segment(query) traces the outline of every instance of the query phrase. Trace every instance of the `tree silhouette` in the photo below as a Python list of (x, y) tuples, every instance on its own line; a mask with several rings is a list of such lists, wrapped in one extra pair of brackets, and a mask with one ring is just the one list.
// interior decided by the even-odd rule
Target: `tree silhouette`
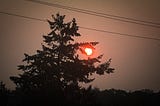
[(153, 105), (159, 106), (160, 104), (160, 92), (158, 92), (156, 93), (151, 90), (147, 89), (145, 89), (129, 92), (123, 90), (109, 89), (107, 90), (106, 88), (106, 90), (99, 92), (96, 101), (97, 99), (97, 102), (101, 104), (103, 106), (155, 106)]
[[(55, 97), (53, 101), (57, 102), (56, 100), (60, 100), (66, 103), (74, 103), (76, 104), (83, 103), (83, 98), (82, 93), (85, 89), (80, 86), (78, 82), (88, 83), (93, 81), (95, 79), (91, 79), (90, 76), (94, 73), (101, 75), (105, 74), (106, 73), (112, 73), (114, 69), (109, 67), (111, 60), (111, 59), (104, 63), (100, 63), (100, 59), (102, 58), (102, 55), (98, 56), (99, 57), (85, 59), (81, 59), (77, 53), (77, 50), (81, 50), (83, 53), (83, 49), (80, 47), (89, 46), (93, 47), (99, 43), (97, 42), (91, 42), (75, 43), (74, 38), (77, 37), (81, 36), (78, 32), (78, 28), (75, 18), (72, 19), (72, 21), (65, 23), (64, 21), (65, 15), (56, 14), (56, 16), (51, 16), (53, 17), (53, 21), (48, 20), (48, 22), (50, 26), (51, 31), (48, 35), (44, 35), (43, 38), (44, 38), (44, 42), (42, 45), (42, 50), (37, 50), (37, 53), (33, 55), (29, 55), (25, 53), (25, 57), (23, 60), (24, 64), (18, 66), (18, 70), (22, 70), (22, 74), (19, 74), (19, 76), (11, 76), (10, 78), (16, 85), (16, 87), (17, 91), (21, 91), (25, 94), (30, 95), (34, 98), (33, 94), (38, 95), (40, 95), (47, 98), (50, 97)], [(98, 67), (97, 64), (95, 67), (95, 63), (99, 63)], [(47, 101), (51, 101), (48, 98)]]
[(0, 82), (0, 105), (5, 106), (9, 105), (8, 104), (8, 98), (10, 91), (6, 88), (5, 84), (1, 81)]

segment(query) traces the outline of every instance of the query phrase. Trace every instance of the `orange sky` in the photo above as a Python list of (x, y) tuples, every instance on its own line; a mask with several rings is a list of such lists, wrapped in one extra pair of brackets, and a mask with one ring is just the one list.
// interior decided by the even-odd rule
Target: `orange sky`
[[(114, 74), (99, 76), (99, 77), (95, 75), (96, 79), (93, 83), (93, 86), (103, 89), (110, 88), (122, 89), (129, 90), (133, 90), (147, 88), (155, 90), (160, 90), (160, 41), (148, 40), (139, 38), (127, 37), (100, 32), (86, 30), (80, 28), (79, 31), (82, 36), (77, 41), (81, 42), (86, 41), (98, 41), (99, 43), (96, 47), (96, 54), (104, 54), (103, 61), (107, 59), (112, 58), (112, 62), (111, 64), (116, 70)], [(47, 23), (38, 21), (0, 14), (0, 76), (0, 80), (3, 80), (7, 85), (7, 87), (13, 88), (13, 83), (9, 80), (9, 76), (13, 75), (17, 75), (20, 71), (17, 70), (17, 65), (20, 64), (24, 53), (33, 54), (41, 46), (42, 40), (42, 35), (49, 33), (50, 29)], [(160, 28), (156, 28), (145, 26), (128, 23), (123, 22), (100, 17), (93, 16), (85, 14), (62, 9), (47, 6), (21, 0), (0, 0), (0, 11), (18, 14), (33, 17), (44, 19), (51, 19), (51, 15), (58, 12), (66, 15), (66, 21), (76, 18), (78, 25), (81, 26), (116, 32), (131, 34), (135, 35), (151, 37), (160, 38)], [(56, 3), (64, 5), (78, 8), (91, 10), (93, 11), (116, 15), (133, 18), (141, 20), (152, 21), (160, 24), (160, 16), (159, 12), (160, 8), (160, 0), (44, 0), (52, 3)]]

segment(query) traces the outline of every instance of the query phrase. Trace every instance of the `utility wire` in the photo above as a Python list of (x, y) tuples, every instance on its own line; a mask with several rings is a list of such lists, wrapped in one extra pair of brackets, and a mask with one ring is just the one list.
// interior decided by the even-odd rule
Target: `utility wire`
[(101, 32), (114, 34), (115, 36), (115, 34), (118, 35), (131, 37), (140, 38), (147, 39), (156, 40), (160, 40), (159, 38), (154, 38), (141, 36), (128, 34), (116, 32), (109, 31), (105, 30), (101, 30), (93, 28), (81, 27), (80, 25), (80, 28), (87, 29), (87, 30), (91, 30)]
[(0, 11), (1, 15), (2, 14), (13, 16), (19, 17), (27, 19), (32, 19), (33, 20), (46, 22), (46, 20), (32, 17), (30, 17), (22, 15), (15, 14), (11, 13), (5, 12)]
[(140, 20), (131, 18), (125, 17), (114, 15), (102, 13), (97, 12), (89, 10), (76, 8), (62, 5), (59, 4), (51, 3), (45, 1), (33, 0), (26, 0), (24, 1), (29, 1), (31, 2), (40, 4), (49, 6), (54, 7), (55, 7), (68, 10), (77, 12), (87, 14), (89, 15), (101, 17), (110, 19), (124, 22), (136, 24), (140, 25), (153, 27), (158, 28), (160, 28), (160, 23), (155, 23), (153, 22)]
[(141, 22), (147, 23), (151, 24), (160, 25), (160, 23), (156, 23), (148, 21), (139, 20), (131, 18), (120, 16), (109, 14), (102, 13), (89, 10), (77, 8), (66, 6), (58, 4), (46, 2), (37, 0), (26, 0), (24, 1), (29, 1), (37, 3), (40, 3), (51, 6), (54, 5), (52, 6), (56, 6), (60, 8), (60, 7), (64, 7), (64, 9), (68, 9), (66, 8), (70, 9), (84, 11), (97, 14), (105, 15), (113, 17), (122, 18), (129, 20), (131, 20)]
[[(100, 32), (113, 34), (116, 35), (126, 36), (131, 37), (140, 38), (153, 40), (160, 41), (160, 38), (156, 38), (148, 37), (141, 36), (128, 34), (118, 32), (114, 32), (105, 30), (101, 30), (93, 28), (83, 27), (84, 26), (79, 26), (80, 28), (88, 30)], [(47, 20), (42, 19), (38, 18), (30, 17), (22, 15), (13, 14), (13, 13), (4, 12), (0, 11), (0, 14), (5, 14), (6, 15), (20, 17), (21, 18), (35, 20), (36, 21), (47, 22)]]

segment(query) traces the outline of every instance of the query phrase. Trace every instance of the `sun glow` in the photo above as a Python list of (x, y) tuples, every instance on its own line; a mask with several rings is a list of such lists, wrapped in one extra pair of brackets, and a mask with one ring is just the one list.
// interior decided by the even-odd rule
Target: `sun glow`
[(85, 48), (85, 52), (88, 56), (92, 55), (93, 51), (91, 48)]

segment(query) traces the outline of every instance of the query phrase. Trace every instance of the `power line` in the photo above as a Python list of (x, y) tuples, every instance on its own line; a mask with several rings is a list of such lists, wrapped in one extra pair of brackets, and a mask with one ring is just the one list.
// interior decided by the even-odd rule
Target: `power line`
[(139, 20), (131, 18), (120, 16), (109, 14), (97, 12), (89, 10), (77, 8), (66, 6), (58, 4), (51, 3), (37, 0), (24, 0), (27, 1), (31, 1), (32, 2), (44, 4), (50, 6), (56, 6), (60, 8), (60, 7), (64, 7), (64, 9), (73, 9), (73, 11), (76, 10), (84, 11), (88, 12), (93, 13), (104, 15), (113, 17), (122, 18), (129, 20), (138, 21), (138, 22), (142, 22), (151, 24), (160, 25), (160, 23), (156, 23), (148, 21)]
[(105, 30), (101, 30), (97, 29), (84, 27), (79, 27), (81, 28), (89, 30), (92, 30), (100, 32), (109, 33), (118, 35), (125, 36), (133, 37), (147, 39), (156, 40), (160, 40), (159, 38), (154, 38), (141, 36), (128, 34), (116, 32), (109, 31)]
[(50, 7), (55, 7), (68, 10), (77, 12), (86, 14), (96, 16), (110, 19), (124, 22), (136, 24), (140, 25), (153, 27), (158, 28), (160, 28), (160, 23), (156, 23), (149, 21), (145, 21), (131, 18), (127, 17), (120, 16), (108, 14), (102, 13), (97, 12), (89, 10), (76, 8), (62, 5), (53, 3), (45, 2), (46, 1), (32, 0), (26, 0), (24, 1), (28, 1), (41, 4), (43, 5), (52, 6)]
[(46, 20), (32, 17), (30, 17), (22, 15), (15, 14), (11, 13), (5, 12), (0, 11), (1, 15), (2, 14), (13, 16), (19, 17), (27, 19), (30, 19), (38, 21), (46, 22)]
[[(100, 32), (113, 34), (116, 35), (126, 36), (131, 37), (140, 38), (153, 40), (160, 41), (160, 39), (158, 38), (147, 37), (135, 35), (127, 34), (118, 32), (114, 32), (105, 30), (101, 30), (93, 28), (89, 28), (81, 26), (79, 26), (80, 28), (88, 30)], [(46, 20), (38, 18), (30, 17), (22, 15), (12, 14), (14, 13), (2, 12), (0, 11), (1, 14), (3, 14), (11, 16), (22, 17), (20, 18), (35, 20), (35, 21), (48, 22)]]

